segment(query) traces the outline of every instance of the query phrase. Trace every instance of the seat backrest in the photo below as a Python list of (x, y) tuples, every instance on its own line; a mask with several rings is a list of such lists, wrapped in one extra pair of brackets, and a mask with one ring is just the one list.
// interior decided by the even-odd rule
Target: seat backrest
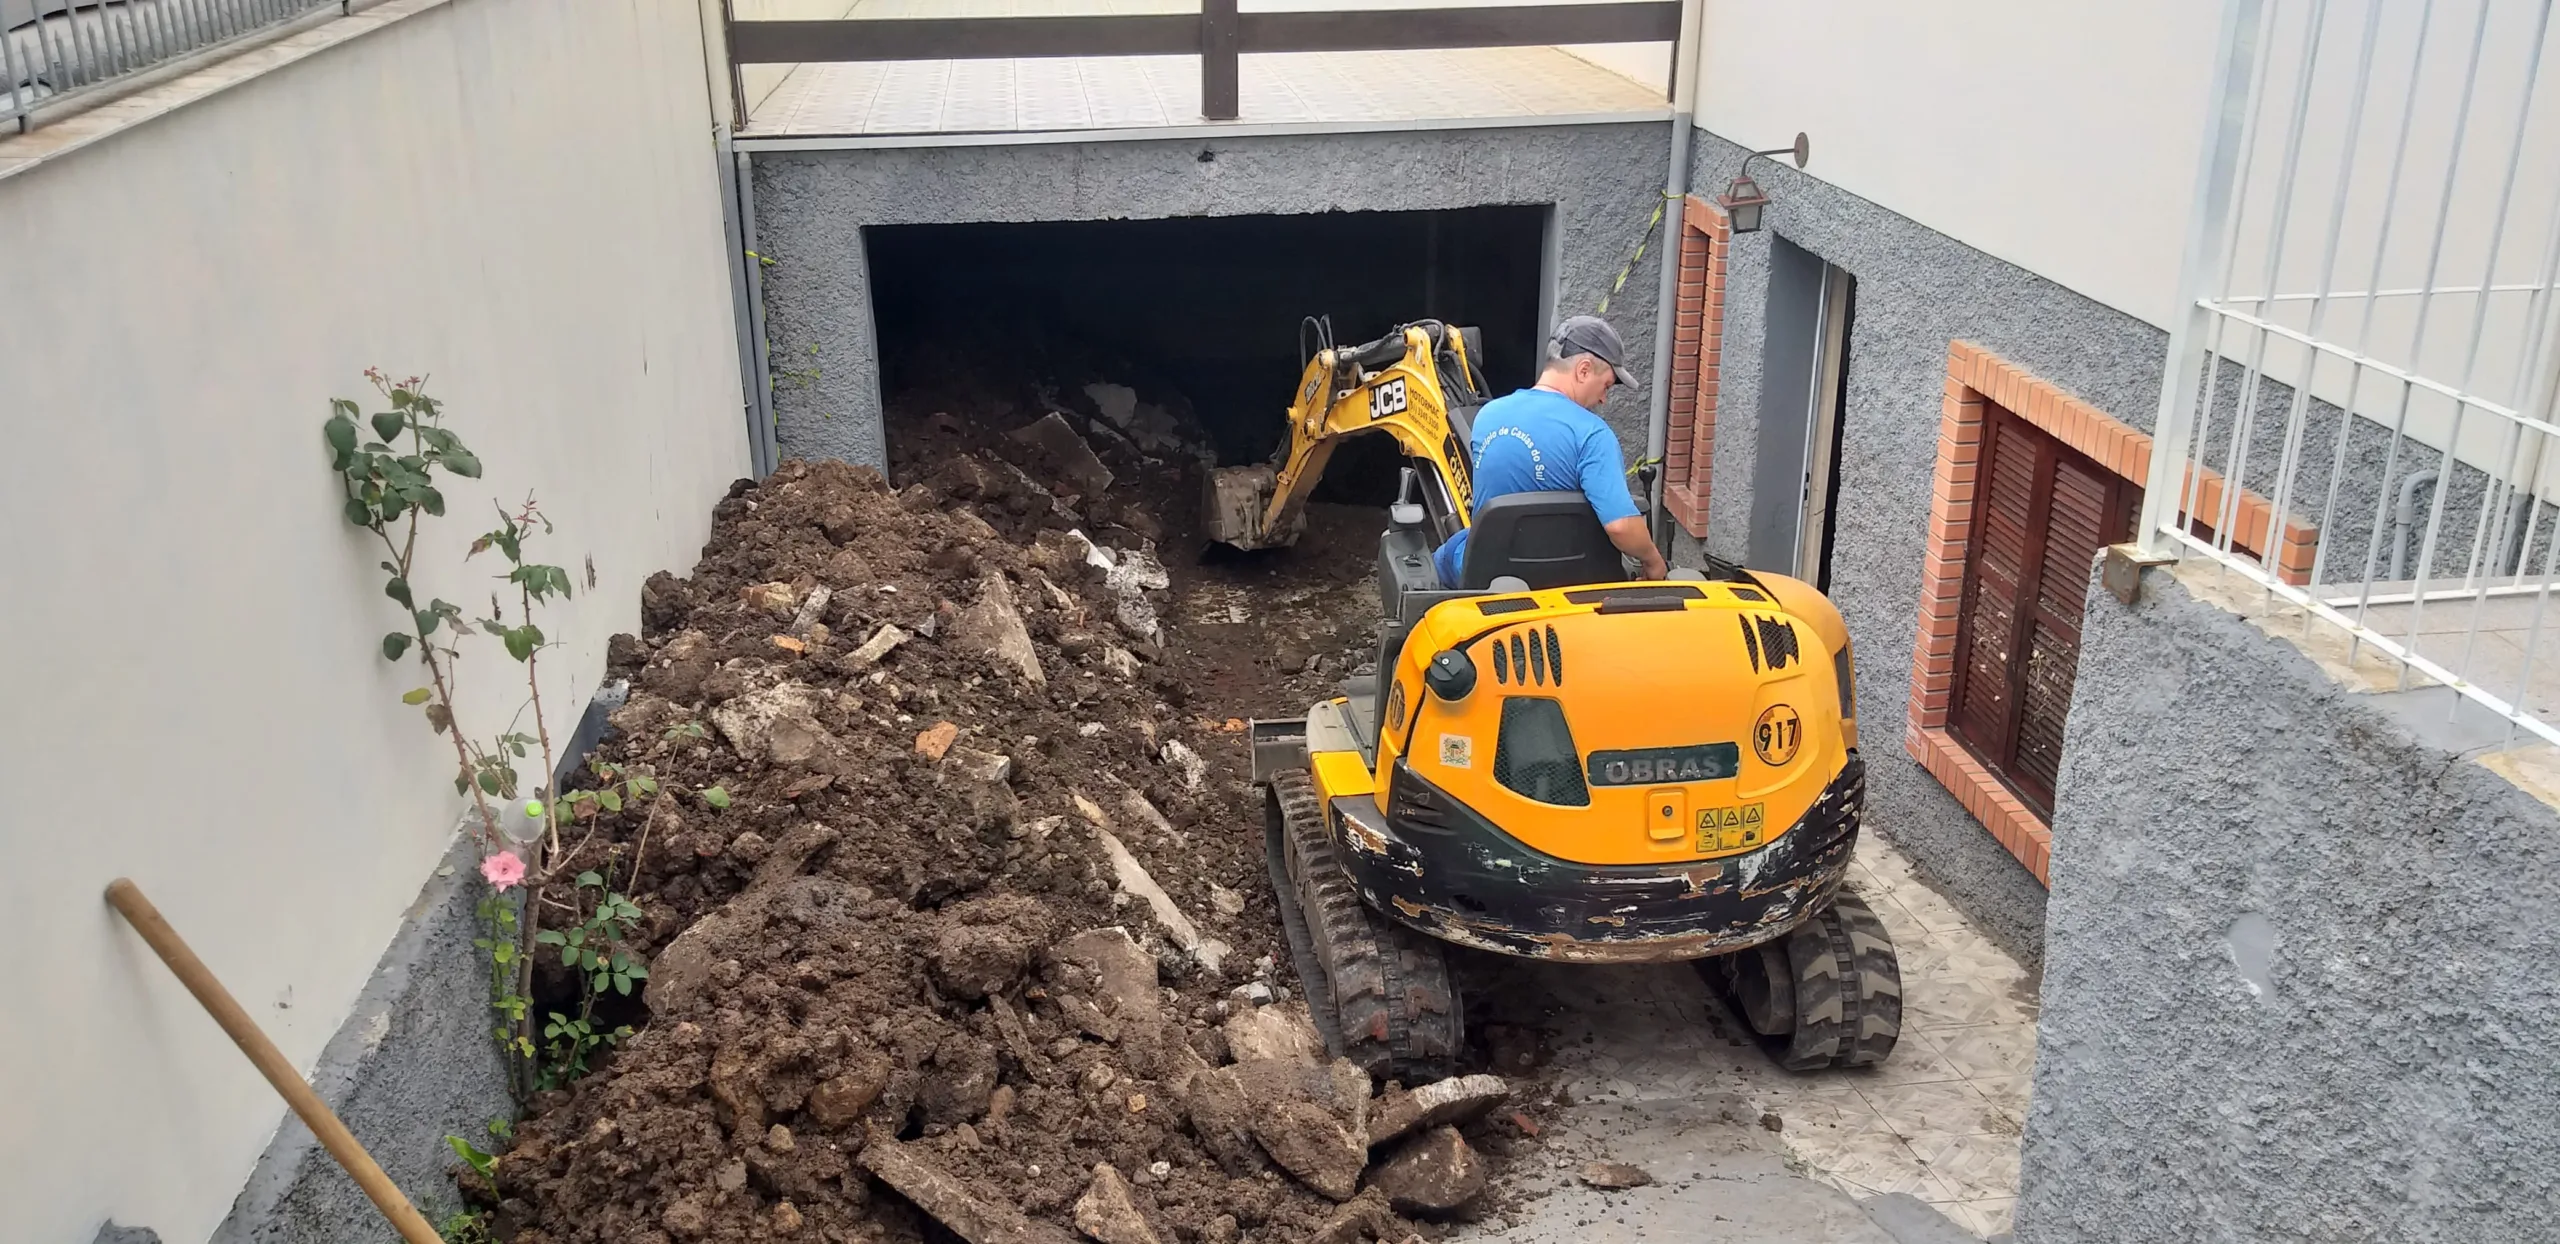
[(1619, 581), (1627, 577), (1624, 561), (1581, 492), (1547, 491), (1505, 494), (1477, 508), (1468, 535), (1458, 588), (1483, 591), (1498, 577), (1511, 574), (1537, 589)]

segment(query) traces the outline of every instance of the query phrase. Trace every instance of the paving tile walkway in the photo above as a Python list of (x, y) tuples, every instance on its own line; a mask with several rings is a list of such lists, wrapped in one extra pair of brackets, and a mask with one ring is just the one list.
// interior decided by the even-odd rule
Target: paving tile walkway
[[(1853, 863), (1852, 882), (1887, 925), (1902, 959), (1906, 1004), (1903, 1041), (1882, 1068), (1801, 1075), (1778, 1068), (1689, 968), (1594, 969), (1476, 960), (1466, 970), (1490, 976), (1495, 1008), (1543, 1030), (1568, 1099), (1543, 1149), (1546, 1166), (1518, 1176), (1525, 1198), (1504, 1217), (1480, 1225), (1471, 1238), (1509, 1242), (1660, 1239), (1856, 1244), (1893, 1239), (1871, 1223), (1859, 1203), (1895, 1192), (1916, 1197), (1979, 1238), (2007, 1231), (2017, 1190), (2019, 1140), (2035, 1046), (2036, 997), (2029, 974), (1913, 875), (1907, 859), (1869, 834)], [(1588, 1160), (1632, 1161), (1657, 1175), (1655, 1188), (1605, 1196), (1571, 1186), (1572, 1171)]]

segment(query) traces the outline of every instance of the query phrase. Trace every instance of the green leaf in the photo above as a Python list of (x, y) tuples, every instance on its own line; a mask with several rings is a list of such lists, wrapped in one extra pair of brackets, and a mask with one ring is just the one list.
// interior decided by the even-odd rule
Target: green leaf
[(505, 645), (509, 654), (520, 662), (529, 658), (542, 644), (543, 636), (539, 628), (529, 623), (523, 626), (511, 629), (505, 633)]
[(362, 527), (369, 527), (373, 525), (373, 510), (362, 498), (350, 496), (346, 501), (344, 513), (351, 525)]
[(561, 960), (563, 967), (572, 968), (577, 967), (580, 953), (576, 947), (563, 945), (561, 953)]
[(423, 704), (431, 698), (433, 693), (430, 687), (418, 687), (404, 694), (402, 698), (402, 703), (413, 706)]
[(421, 636), (432, 635), (440, 623), (441, 615), (433, 609), (415, 611), (414, 616), (415, 623)]
[(634, 980), (644, 980), (648, 978), (648, 972), (645, 967), (637, 963), (633, 963), (625, 969), (625, 974)]
[(370, 425), (378, 437), (386, 442), (396, 439), (406, 427), (406, 421), (402, 415), (392, 412), (382, 412), (371, 416)]
[(496, 772), (484, 770), (479, 775), (478, 783), (482, 791), (486, 794), (494, 796), (499, 794), (501, 785), (499, 776)]
[(326, 442), (335, 454), (343, 459), (354, 452), (358, 440), (358, 433), (353, 421), (344, 413), (337, 413), (324, 423), (324, 435)]
[(415, 400), (415, 394), (405, 388), (395, 388), (390, 393), (390, 399), (395, 409), (405, 410), (411, 406)]
[(580, 952), (581, 960), (581, 966), (591, 970), (596, 967), (599, 961), (595, 951), (590, 948), (582, 948)]
[(384, 657), (389, 660), (399, 660), (405, 653), (413, 640), (409, 635), (398, 633), (388, 633), (383, 638), (381, 646)]
[(452, 1150), (475, 1171), (484, 1177), (488, 1177), (493, 1170), (497, 1160), (494, 1156), (480, 1150), (469, 1142), (457, 1136), (447, 1135), (444, 1140)]
[(575, 884), (579, 887), (595, 887), (603, 885), (603, 880), (598, 872), (591, 870), (580, 873), (575, 880)]
[(428, 515), (441, 517), (445, 512), (445, 501), (440, 491), (432, 487), (422, 486), (413, 500)]
[(702, 800), (714, 809), (727, 809), (731, 802), (730, 796), (723, 787), (715, 785), (700, 792)]
[(384, 493), (379, 500), (379, 506), (382, 521), (386, 523), (396, 521), (409, 507), (407, 502), (396, 493)]
[(656, 779), (643, 775), (633, 777), (630, 781), (631, 788), (637, 793), (645, 795), (655, 795), (659, 790), (659, 784)]
[(469, 478), (479, 478), (482, 473), (482, 463), (473, 453), (457, 445), (443, 453), (443, 463), (447, 470), (458, 476)]
[(620, 812), (622, 808), (622, 801), (618, 792), (609, 789), (598, 792), (598, 800), (607, 812)]
[(631, 978), (624, 974), (615, 974), (612, 978), (612, 982), (615, 989), (621, 995), (628, 996), (631, 991)]
[(565, 939), (561, 933), (551, 930), (541, 930), (536, 933), (535, 940), (538, 944), (553, 945), (559, 945), (564, 943)]
[(416, 609), (412, 593), (405, 578), (395, 576), (386, 582), (384, 589), (384, 595), (407, 608)]

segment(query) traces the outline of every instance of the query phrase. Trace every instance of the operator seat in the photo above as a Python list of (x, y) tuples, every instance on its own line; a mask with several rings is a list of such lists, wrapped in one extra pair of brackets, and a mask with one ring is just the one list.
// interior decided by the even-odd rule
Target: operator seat
[(1514, 577), (1535, 590), (1620, 581), (1628, 577), (1625, 562), (1582, 493), (1575, 491), (1509, 493), (1484, 504), (1473, 516), (1456, 589), (1471, 591), (1488, 591), (1497, 577)]

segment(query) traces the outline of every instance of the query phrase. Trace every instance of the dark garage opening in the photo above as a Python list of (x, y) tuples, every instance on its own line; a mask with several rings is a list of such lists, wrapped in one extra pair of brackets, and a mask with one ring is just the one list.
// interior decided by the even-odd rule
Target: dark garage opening
[[(1329, 316), (1339, 345), (1373, 340), (1400, 323), (1431, 317), (1484, 330), (1486, 377), (1497, 394), (1530, 384), (1537, 364), (1546, 207), (1508, 206), (1428, 211), (874, 227), (865, 230), (885, 400), (895, 411), (911, 393), (946, 401), (960, 372), (992, 403), (1080, 405), (1091, 380), (1129, 385), (1144, 400), (1193, 413), (1222, 466), (1264, 460), (1281, 444), (1286, 407), (1305, 362), (1300, 327), (1307, 316)], [(1396, 456), (1386, 437), (1357, 440), (1335, 456), (1318, 497), (1383, 503), (1391, 489)]]

